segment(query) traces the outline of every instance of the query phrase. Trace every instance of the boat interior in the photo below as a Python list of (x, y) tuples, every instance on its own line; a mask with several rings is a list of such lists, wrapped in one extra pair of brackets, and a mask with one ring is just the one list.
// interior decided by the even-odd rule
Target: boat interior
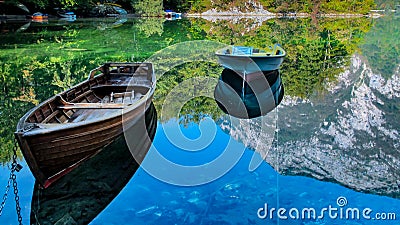
[(65, 123), (73, 123), (95, 119), (115, 112), (133, 104), (142, 98), (149, 90), (153, 85), (151, 64), (140, 64), (136, 63), (132, 65), (131, 63), (125, 64), (117, 63), (115, 64), (106, 64), (92, 71), (88, 80), (62, 93), (57, 95), (41, 104), (38, 109), (32, 112), (25, 121), (29, 123), (54, 123), (58, 124)]
[(271, 47), (267, 50), (256, 48), (244, 46), (230, 46), (226, 48), (222, 51), (222, 54), (228, 55), (247, 56), (279, 56), (284, 54), (284, 50), (277, 44), (272, 47)]

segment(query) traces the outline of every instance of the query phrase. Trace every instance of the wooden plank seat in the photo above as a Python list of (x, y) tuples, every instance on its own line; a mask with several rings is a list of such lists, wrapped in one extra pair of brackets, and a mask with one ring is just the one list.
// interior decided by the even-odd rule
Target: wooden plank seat
[(129, 105), (131, 105), (131, 103), (127, 104), (121, 103), (103, 103), (99, 102), (101, 103), (71, 103), (60, 106), (58, 106), (59, 109), (63, 109), (67, 110), (72, 109), (122, 109)]
[[(79, 103), (69, 102), (65, 101), (61, 96), (58, 96), (60, 101), (62, 104), (56, 107), (59, 109), (69, 110), (74, 109), (122, 109), (130, 105), (143, 96), (142, 94), (137, 92), (132, 91), (130, 92), (115, 93), (111, 92), (110, 96), (106, 96), (99, 102), (83, 102)], [(125, 99), (128, 98), (130, 99)]]
[(102, 89), (106, 89), (115, 91), (118, 90), (121, 92), (122, 92), (125, 90), (130, 90), (134, 89), (138, 87), (150, 88), (152, 87), (152, 83), (148, 81), (143, 80), (139, 80), (131, 83), (122, 82), (116, 83), (109, 83), (96, 85), (91, 87), (91, 88), (93, 91)]
[(122, 85), (104, 84), (100, 84), (102, 85), (97, 85), (92, 87), (91, 89), (95, 92), (102, 91), (111, 92), (109, 91), (116, 92), (126, 92), (128, 90), (132, 90), (133, 88), (133, 87), (126, 85)]

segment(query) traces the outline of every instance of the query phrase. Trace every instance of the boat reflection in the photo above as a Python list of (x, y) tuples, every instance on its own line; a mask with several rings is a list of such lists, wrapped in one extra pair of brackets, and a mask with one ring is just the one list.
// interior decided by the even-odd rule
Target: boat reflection
[(107, 18), (96, 20), (95, 25), (98, 30), (100, 30), (113, 29), (122, 26), (126, 21), (127, 23), (127, 18), (123, 17), (122, 18), (116, 17), (118, 18)]
[(76, 21), (76, 17), (62, 17), (64, 18), (59, 18), (58, 21), (59, 24), (68, 23), (68, 22), (72, 22)]
[[(123, 134), (115, 139), (111, 144), (107, 146), (98, 154), (88, 160), (46, 189), (41, 189), (38, 182), (35, 183), (31, 206), (31, 224), (88, 224), (117, 196), (135, 173), (144, 157), (150, 147), (155, 134), (157, 123), (157, 115), (155, 107), (152, 103), (141, 120)], [(128, 138), (135, 138), (135, 145), (127, 146)]]
[(284, 94), (284, 90), (279, 71), (278, 70), (252, 73), (246, 75), (245, 81), (243, 80), (243, 76), (230, 69), (224, 69), (219, 80), (214, 92), (215, 99), (218, 105), (225, 113), (238, 118), (253, 118), (265, 115), (272, 110), (277, 107), (283, 98)]

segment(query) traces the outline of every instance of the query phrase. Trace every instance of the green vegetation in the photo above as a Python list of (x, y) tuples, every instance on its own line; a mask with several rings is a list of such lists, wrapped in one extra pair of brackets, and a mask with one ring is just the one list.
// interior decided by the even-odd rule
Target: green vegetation
[(400, 3), (400, 1), (396, 0), (375, 0), (376, 8), (379, 9), (386, 9), (384, 10), (391, 9), (395, 9), (396, 5), (399, 5)]
[[(254, 3), (261, 3), (266, 10), (273, 12), (286, 13), (291, 12), (295, 13), (296, 12), (315, 13), (313, 14), (322, 13), (354, 13), (365, 14), (376, 7), (376, 5), (380, 7), (390, 7), (393, 9), (395, 4), (393, 0), (367, 0), (300, 0), (296, 1), (280, 0), (255, 0)], [(172, 9), (182, 12), (191, 11), (189, 12), (199, 13), (204, 12), (210, 9), (215, 9), (221, 11), (227, 11), (234, 7), (235, 7), (243, 11), (250, 11), (254, 10), (253, 5), (249, 4), (249, 0), (212, 0), (165, 0), (164, 3), (165, 8)]]
[(193, 20), (192, 28), (195, 27), (209, 32), (207, 38), (216, 41), (228, 44), (232, 41), (236, 45), (253, 46), (261, 48), (266, 48), (276, 43), (280, 43), (288, 53), (282, 66), (282, 71), (285, 88), (285, 94), (302, 97), (308, 97), (316, 91), (323, 91), (325, 82), (333, 81), (349, 62), (349, 57), (356, 51), (366, 32), (368, 32), (371, 26), (371, 20), (363, 18), (349, 19), (321, 19), (316, 23), (311, 19), (285, 20), (268, 20), (261, 26), (247, 32), (243, 32), (249, 27), (254, 26), (253, 21), (249, 19), (244, 19), (237, 23), (230, 21), (219, 21), (215, 23), (209, 22), (205, 20)]
[[(111, 0), (107, 1), (101, 0), (103, 1), (71, 0), (53, 0), (55, 1), (47, 0), (20, 0), (19, 2), (26, 6), (32, 13), (38, 11), (42, 11), (51, 14), (55, 14), (56, 12), (55, 8), (68, 9), (74, 10), (79, 16), (83, 16), (85, 17), (90, 15), (90, 11), (97, 5), (102, 4), (106, 4), (110, 6), (114, 5), (118, 5), (131, 13), (135, 13), (144, 16), (161, 16), (163, 12), (163, 0), (117, 0), (119, 1)], [(11, 0), (6, 0), (4, 4), (10, 8), (13, 4), (15, 7), (16, 2)]]
[[(315, 13), (313, 14), (322, 13), (354, 13), (365, 14), (375, 7), (374, 0), (344, 0), (346, 1), (338, 0), (304, 0), (298, 1), (276, 0), (261, 0), (254, 2), (259, 2), (265, 7), (263, 8), (273, 12), (283, 13), (287, 13), (291, 12), (294, 13), (298, 12)], [(225, 11), (235, 7), (242, 11), (252, 11), (254, 5), (248, 4), (248, 0), (235, 0), (231, 1), (227, 0), (216, 0), (212, 1), (206, 0), (204, 1), (193, 1), (192, 9), (190, 9), (194, 12), (203, 12), (209, 9), (214, 8), (221, 11)]]
[[(218, 79), (223, 69), (218, 64), (195, 61), (193, 62), (183, 64), (172, 69), (162, 76), (157, 82), (157, 89), (154, 101), (157, 111), (162, 112), (163, 104), (167, 96), (171, 93), (172, 89), (182, 82), (189, 79), (199, 77), (213, 77), (215, 82)], [(179, 119), (181, 123), (186, 124), (193, 122), (199, 123), (206, 115), (211, 116), (214, 120), (224, 114), (218, 107), (214, 99), (212, 98), (205, 97), (207, 92), (213, 91), (216, 84), (212, 79), (209, 83), (205, 83), (200, 80), (193, 80), (198, 83), (193, 85), (193, 89), (191, 88), (180, 90), (179, 95), (182, 96), (197, 96), (184, 104), (180, 112), (180, 117)], [(163, 111), (163, 120), (159, 122), (165, 122), (172, 118), (176, 117), (173, 112)], [(173, 101), (167, 103), (177, 105), (169, 108), (178, 109), (181, 107), (181, 102), (177, 101)]]
[[(45, 10), (45, 11), (50, 10), (52, 10), (57, 7), (60, 8), (65, 8), (76, 9), (78, 8), (82, 10), (89, 9), (93, 7), (95, 5), (96, 1), (74, 0), (53, 0), (55, 1), (47, 0), (22, 0), (18, 2), (21, 3), (27, 7), (32, 13), (36, 11)], [(16, 5), (17, 1), (10, 0), (6, 0), (5, 3), (8, 5)]]
[(373, 27), (370, 32), (366, 35), (365, 42), (361, 47), (362, 53), (367, 59), (374, 72), (380, 74), (386, 78), (390, 78), (394, 74), (395, 70), (399, 67), (400, 63), (400, 39), (398, 38), (400, 35), (400, 28), (398, 25), (400, 22), (400, 17), (391, 16), (387, 16), (376, 21)]
[[(121, 25), (115, 19), (102, 19), (78, 21), (70, 25), (60, 25), (55, 22), (44, 27), (39, 24), (34, 24), (24, 33), (1, 34), (0, 50), (0, 87), (2, 91), (0, 95), (0, 162), (6, 162), (10, 159), (13, 142), (13, 135), (18, 119), (31, 108), (53, 95), (72, 86), (85, 79), (90, 70), (108, 61), (143, 61), (157, 51), (175, 43), (195, 39), (188, 31), (189, 21), (184, 20), (171, 23), (164, 27), (161, 19), (152, 18), (148, 20), (131, 20)], [(195, 31), (194, 36), (200, 36)]]
[(357, 13), (366, 14), (372, 9), (375, 7), (374, 1), (372, 0), (347, 0), (343, 1), (330, 1), (322, 2), (320, 6), (321, 7), (320, 11), (324, 13), (338, 12), (342, 13), (349, 12)]
[[(161, 15), (163, 9), (172, 9), (181, 12), (204, 12), (210, 9), (213, 9), (225, 11), (235, 7), (243, 11), (253, 11), (254, 4), (249, 4), (249, 0), (163, 0), (116, 0), (100, 1), (68, 0), (57, 0), (53, 1), (47, 0), (21, 0), (20, 2), (26, 5), (32, 11), (44, 10), (51, 11), (54, 7), (63, 8), (70, 8), (84, 15), (90, 11), (96, 4), (103, 3), (110, 3), (122, 5), (127, 10), (133, 13), (137, 13), (146, 16), (156, 16)], [(291, 1), (285, 0), (255, 0), (254, 3), (261, 3), (265, 9), (272, 12), (287, 13), (291, 12), (296, 13), (300, 12), (313, 13), (352, 13), (365, 14), (376, 7), (380, 9), (394, 9), (396, 3), (395, 0), (306, 0)], [(14, 3), (14, 1), (8, 0), (7, 3)]]
[(159, 16), (163, 15), (163, 2), (160, 0), (133, 0), (132, 5), (134, 8), (136, 13), (142, 16), (148, 17), (151, 16)]
[[(158, 51), (174, 44), (194, 40), (210, 40), (227, 44), (232, 41), (239, 45), (248, 45), (264, 48), (274, 43), (281, 43), (288, 53), (282, 68), (282, 76), (285, 87), (285, 95), (307, 97), (316, 92), (323, 91), (325, 82), (334, 80), (348, 62), (348, 57), (357, 50), (357, 46), (371, 27), (371, 20), (363, 18), (355, 19), (324, 19), (317, 22), (311, 19), (287, 20), (276, 19), (267, 21), (259, 26), (251, 20), (243, 20), (238, 23), (230, 21), (220, 21), (215, 23), (200, 19), (173, 21), (165, 21), (155, 18), (148, 19), (131, 19), (127, 21), (121, 21), (117, 19), (101, 19), (79, 20), (71, 24), (62, 25), (55, 21), (45, 25), (32, 23), (28, 29), (20, 33), (0, 34), (0, 87), (2, 91), (0, 95), (0, 162), (6, 162), (10, 159), (13, 135), (18, 119), (31, 108), (49, 97), (78, 83), (86, 78), (89, 71), (107, 61), (144, 61)], [(154, 99), (158, 113), (171, 89), (183, 81), (195, 77), (207, 77), (217, 78), (223, 69), (216, 63), (196, 61), (181, 64), (169, 70), (167, 65), (179, 61), (185, 62), (185, 54), (166, 54), (165, 61), (158, 64), (156, 69), (166, 74), (158, 81)], [(214, 100), (206, 97), (198, 97), (186, 102), (180, 112), (180, 121), (184, 124), (199, 121), (206, 115), (211, 115), (214, 119), (222, 115)], [(197, 53), (198, 58), (208, 62), (211, 56), (197, 50), (201, 48), (192, 43), (185, 49), (175, 49), (175, 52), (186, 52), (192, 55)], [(166, 112), (163, 119), (167, 120), (176, 116)], [(191, 96), (191, 90), (183, 90), (181, 94)]]

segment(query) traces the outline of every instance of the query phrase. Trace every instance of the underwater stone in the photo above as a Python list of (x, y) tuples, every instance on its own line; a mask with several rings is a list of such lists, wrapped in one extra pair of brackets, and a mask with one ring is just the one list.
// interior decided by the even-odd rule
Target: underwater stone
[(70, 216), (71, 215), (67, 213), (67, 214), (64, 215), (61, 219), (57, 221), (54, 225), (75, 225), (79, 224)]
[(152, 214), (154, 214), (158, 212), (158, 209), (159, 207), (155, 205), (148, 207), (140, 210), (135, 213), (136, 216), (139, 217), (143, 217), (148, 216)]
[(184, 216), (185, 212), (185, 210), (181, 208), (179, 209), (177, 209), (173, 211), (176, 215), (177, 219), (178, 219)]
[(186, 201), (190, 203), (195, 203), (199, 201), (200, 199), (195, 197), (193, 198), (191, 198)]

